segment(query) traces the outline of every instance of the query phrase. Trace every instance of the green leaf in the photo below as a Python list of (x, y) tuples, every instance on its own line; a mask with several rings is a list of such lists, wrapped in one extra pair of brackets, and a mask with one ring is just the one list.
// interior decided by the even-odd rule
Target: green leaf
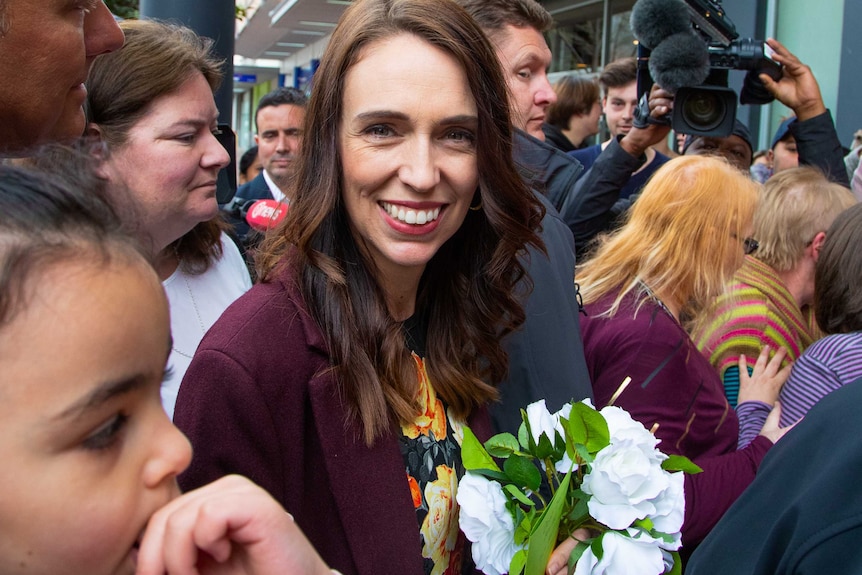
[(527, 549), (521, 549), (514, 555), (510, 563), (509, 571), (509, 575), (520, 575), (523, 571), (526, 563), (527, 555)]
[(603, 532), (601, 535), (593, 539), (590, 546), (593, 553), (599, 561), (603, 557), (603, 553), (602, 540), (606, 532)]
[(579, 490), (575, 490), (581, 493), (579, 495), (575, 494), (575, 503), (571, 511), (568, 516), (569, 521), (576, 524), (572, 526), (576, 528), (588, 518), (589, 518), (589, 512), (587, 502), (587, 496)]
[(667, 573), (667, 575), (682, 575), (683, 571), (682, 570), (682, 565), (679, 553), (675, 551), (670, 553), (673, 559), (673, 566), (670, 572)]
[(519, 455), (513, 454), (504, 461), (504, 471), (511, 481), (517, 485), (525, 487), (536, 492), (541, 484), (541, 473), (532, 460)]
[[(576, 444), (574, 447), (574, 451), (576, 452), (577, 456), (581, 460), (586, 463), (593, 463), (594, 459), (593, 455), (589, 452), (586, 446), (582, 444)], [(570, 453), (570, 457), (574, 462), (577, 459)]]
[(479, 475), (483, 476), (496, 481), (503, 485), (511, 483), (510, 479), (506, 474), (501, 471), (496, 471), (488, 469), (473, 469), (469, 472)]
[[(518, 440), (522, 450), (529, 451), (531, 447), (530, 444), (530, 436), (528, 428), (525, 420), (519, 427), (518, 434)], [(526, 418), (526, 412), (522, 408), (521, 412), (523, 417)]]
[(516, 528), (514, 536), (514, 541), (516, 545), (525, 545), (529, 536), (532, 533), (536, 512), (535, 508), (531, 508), (528, 513), (523, 514), (522, 518)]
[(650, 518), (646, 517), (635, 521), (633, 525), (640, 528), (649, 533), (654, 529), (654, 523)]
[(535, 506), (535, 502), (534, 502), (521, 491), (517, 486), (512, 484), (508, 484), (503, 487), (503, 490), (508, 493), (519, 502), (527, 506)]
[(666, 543), (670, 544), (674, 542), (675, 538), (674, 536), (666, 533), (660, 532), (654, 529), (653, 529), (648, 532), (653, 538), (662, 540)]
[[(522, 420), (522, 425), (519, 429), (519, 441), (522, 445), (523, 449), (532, 453), (535, 449), (536, 445), (534, 441), (530, 423), (525, 409), (520, 409)], [(523, 438), (521, 433), (523, 430)]]
[(599, 412), (583, 403), (578, 402), (572, 404), (572, 408), (565, 428), (567, 433), (567, 445), (570, 440), (573, 445), (579, 443), (584, 444), (590, 453), (595, 453), (610, 444), (610, 436), (608, 426), (604, 418)]
[(569, 488), (571, 475), (567, 473), (547, 507), (537, 520), (537, 524), (530, 539), (527, 556), (525, 575), (543, 575), (545, 571), (551, 553), (556, 543), (563, 508)]
[(528, 538), (530, 534), (528, 527), (524, 525), (527, 521), (526, 517), (525, 520), (520, 524), (516, 527), (513, 538), (515, 545), (524, 545)]
[(499, 472), (500, 469), (473, 433), (469, 427), (463, 426), (463, 439), (461, 449), (462, 462), (466, 470), (471, 470), (487, 469)]
[(541, 433), (539, 440), (539, 444), (537, 445), (533, 454), (537, 459), (543, 460), (551, 457), (554, 453), (554, 447), (550, 439), (545, 433)]
[(567, 563), (568, 565), (568, 575), (572, 575), (574, 572), (578, 561), (586, 550), (590, 547), (590, 540), (586, 541), (580, 541), (573, 550), (570, 555)]
[(517, 439), (510, 433), (501, 433), (490, 438), (484, 445), (489, 454), (495, 457), (504, 458), (519, 450), (519, 444)]
[(693, 474), (701, 473), (704, 470), (687, 458), (687, 457), (679, 455), (670, 455), (667, 459), (662, 462), (661, 466), (663, 470), (671, 472), (678, 471), (682, 471), (686, 473)]

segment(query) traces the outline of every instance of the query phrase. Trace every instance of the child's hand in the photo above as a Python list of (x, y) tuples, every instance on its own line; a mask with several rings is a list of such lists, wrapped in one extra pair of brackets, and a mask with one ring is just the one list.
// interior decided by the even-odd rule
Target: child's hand
[(325, 565), (292, 518), (268, 493), (245, 478), (238, 476), (227, 476), (201, 488), (180, 496), (153, 515), (149, 522), (140, 547), (136, 575), (280, 575), (288, 574), (329, 575), (333, 573)]

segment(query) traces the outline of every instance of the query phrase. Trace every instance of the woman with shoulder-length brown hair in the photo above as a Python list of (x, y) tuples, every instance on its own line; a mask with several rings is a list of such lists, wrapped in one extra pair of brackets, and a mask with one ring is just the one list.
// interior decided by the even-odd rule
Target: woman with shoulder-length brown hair
[(513, 166), (506, 86), (492, 47), (466, 12), (450, 0), (360, 0), (348, 7), (332, 36), (315, 77), (306, 117), (307, 139), (301, 153), (290, 213), (261, 259), (261, 282), (226, 312), (204, 339), (181, 387), (175, 419), (196, 449), (194, 464), (179, 480), (186, 489), (226, 473), (243, 473), (269, 490), (295, 517), (326, 561), (343, 573), (461, 573), (467, 553), (457, 525), (456, 488), (464, 469), (460, 461), (460, 428), (468, 420), (481, 436), (489, 431), (485, 405), (496, 397), (494, 385), (506, 371), (507, 361), (499, 340), (522, 323), (525, 316), (514, 288), (524, 273), (519, 257), (527, 244), (540, 244), (534, 231), (542, 211)]
[(95, 60), (87, 81), (88, 136), (105, 144), (106, 153), (100, 170), (107, 179), (115, 202), (133, 202), (136, 221), (130, 224), (147, 245), (170, 302), (173, 340), (168, 375), (162, 387), (163, 405), (171, 416), (180, 382), (200, 340), (224, 309), (252, 285), (239, 251), (223, 230), (215, 195), (218, 172), (229, 163), (229, 155), (215, 137), (218, 115), (213, 96), (223, 77), (221, 63), (212, 52), (212, 41), (198, 36), (189, 28), (153, 21), (128, 20), (120, 23), (127, 39), (122, 49)]
[(626, 224), (614, 234), (603, 238), (592, 258), (577, 271), (588, 317), (581, 320), (587, 362), (598, 408), (612, 403), (627, 410), (659, 438), (663, 452), (687, 456), (704, 469), (702, 474), (685, 476), (685, 517), (682, 530), (683, 554), (690, 553), (752, 479), (767, 449), (786, 431), (777, 427), (778, 410), (759, 431), (760, 435), (747, 447), (737, 450), (740, 428), (759, 420), (746, 409), (770, 409), (789, 370), (780, 370), (781, 351), (767, 365), (766, 354), (759, 356), (753, 376), (745, 378), (744, 401), (738, 415), (727, 404), (718, 374), (696, 348), (686, 328), (697, 322), (726, 285), (754, 243), (749, 237), (759, 193), (759, 185), (721, 159), (696, 156), (673, 159), (654, 174), (630, 212)]

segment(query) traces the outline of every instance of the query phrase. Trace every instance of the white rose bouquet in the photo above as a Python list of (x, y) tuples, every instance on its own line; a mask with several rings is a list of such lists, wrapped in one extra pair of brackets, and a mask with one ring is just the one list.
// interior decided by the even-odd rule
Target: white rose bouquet
[(660, 441), (621, 408), (609, 406), (597, 411), (589, 401), (568, 404), (552, 415), (541, 400), (521, 410), (523, 422), (516, 437), (507, 433), (496, 435), (482, 445), (468, 427), (463, 429), (462, 458), (467, 472), (458, 485), (457, 500), (460, 506), (460, 528), (472, 543), (472, 555), (478, 569), (489, 575), (542, 575), (554, 548), (582, 527), (595, 536), (578, 543), (568, 560), (570, 575), (635, 574), (651, 575), (682, 573), (678, 551), (681, 545), (680, 531), (684, 516), (683, 472), (696, 473), (702, 471), (685, 457), (665, 455), (655, 447)]

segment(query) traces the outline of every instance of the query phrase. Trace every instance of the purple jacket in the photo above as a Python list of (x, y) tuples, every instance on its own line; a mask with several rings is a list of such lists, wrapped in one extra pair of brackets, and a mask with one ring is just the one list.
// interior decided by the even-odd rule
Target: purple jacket
[(661, 441), (658, 448), (665, 453), (685, 455), (703, 468), (704, 473), (686, 476), (685, 485), (686, 510), (682, 533), (685, 552), (690, 553), (753, 479), (763, 457), (773, 443), (760, 435), (744, 449), (737, 451), (739, 421), (724, 396), (723, 386), (716, 371), (698, 350), (684, 329), (651, 299), (647, 299), (635, 315), (636, 300), (634, 294), (628, 294), (614, 318), (598, 317), (609, 308), (615, 296), (615, 292), (586, 307), (588, 316), (581, 319), (584, 347), (597, 407), (601, 408), (608, 404), (627, 376), (633, 378), (614, 402), (655, 433)]
[[(335, 380), (328, 370), (331, 364), (323, 336), (307, 311), (296, 285), (286, 274), (275, 281), (257, 285), (229, 307), (203, 339), (183, 381), (176, 406), (175, 423), (189, 438), (195, 451), (192, 464), (179, 478), (183, 490), (198, 487), (231, 472), (245, 475), (271, 493), (291, 514), (327, 563), (345, 575), (395, 573), (408, 575), (423, 573), (419, 528), (397, 439), (398, 428), (368, 449), (358, 425), (350, 423)], [(469, 423), (481, 439), (491, 434), (485, 409), (473, 414)]]

